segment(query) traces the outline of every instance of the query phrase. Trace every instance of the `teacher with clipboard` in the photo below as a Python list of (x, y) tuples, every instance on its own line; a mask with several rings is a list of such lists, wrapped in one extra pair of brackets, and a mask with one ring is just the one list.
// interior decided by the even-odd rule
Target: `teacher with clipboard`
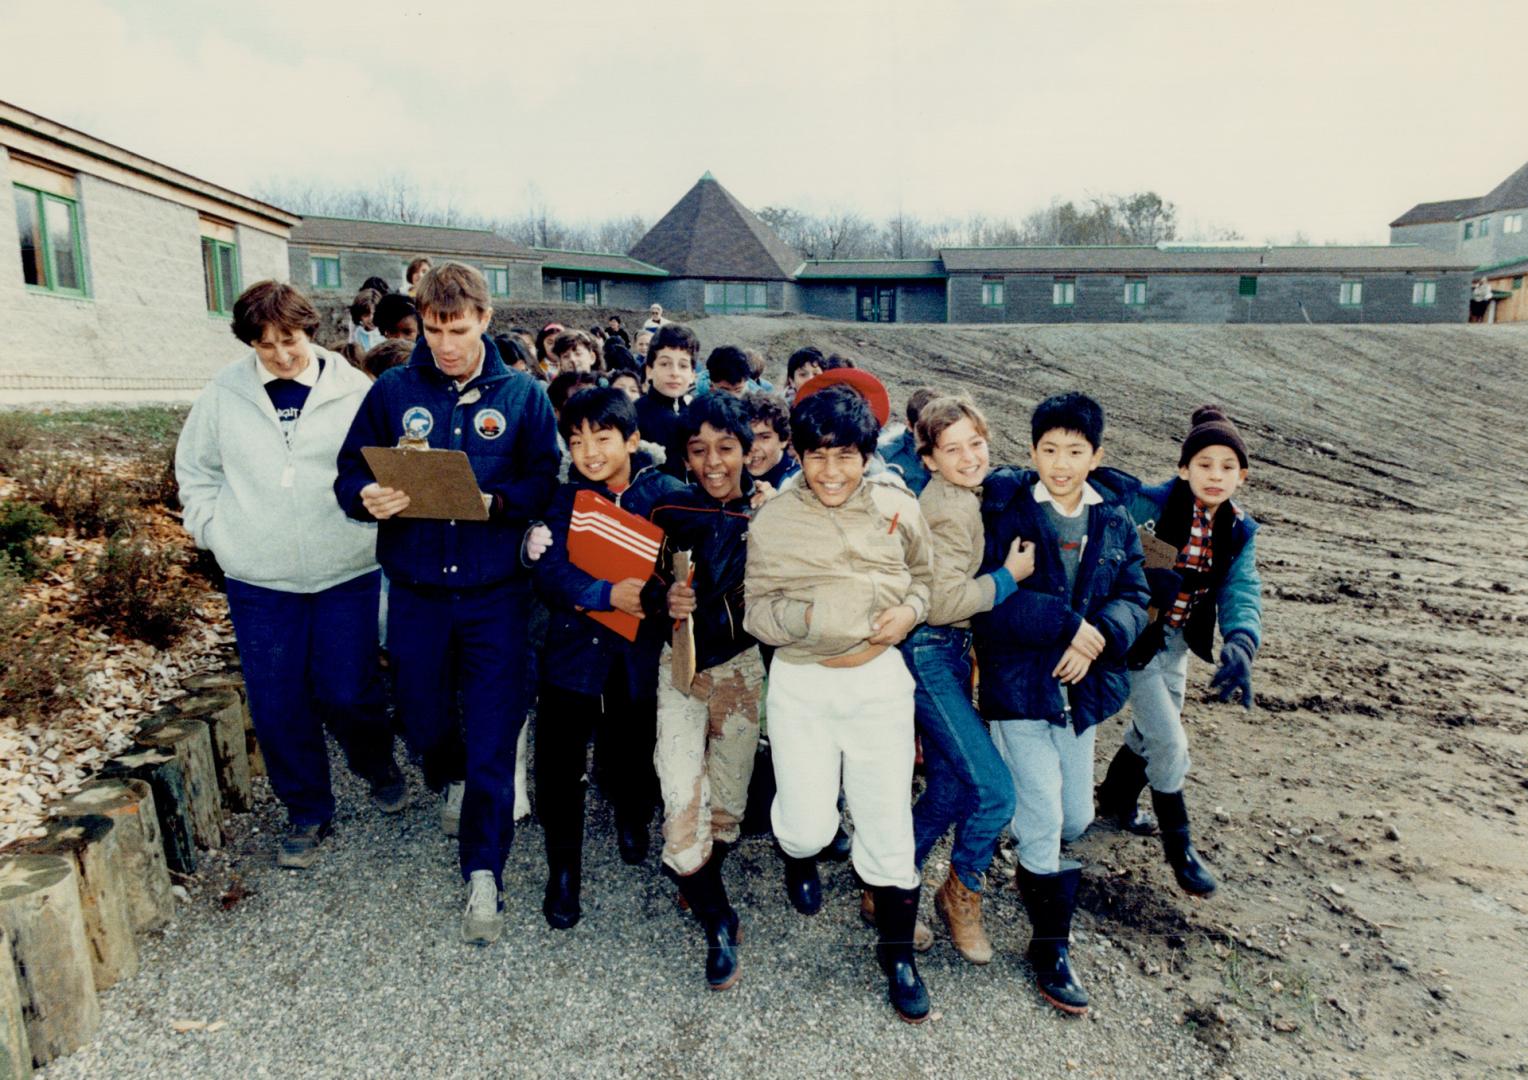
[[(339, 452), (335, 495), (347, 514), (360, 521), (379, 521), (377, 555), (390, 580), (388, 639), (396, 681), (396, 702), (408, 743), (422, 758), (426, 781), (434, 791), (462, 775), (466, 779), (458, 837), (461, 872), (469, 888), (461, 932), (466, 943), (487, 945), (502, 934), (502, 871), (512, 838), (516, 744), (529, 703), (526, 633), (530, 584), (521, 549), (528, 524), (543, 512), (554, 490), (560, 460), (551, 405), (537, 380), (507, 367), (487, 333), (492, 315), (487, 284), (480, 271), (448, 262), (429, 271), (417, 284), (415, 299), (424, 333), (407, 364), (387, 371), (372, 385)], [(486, 508), (486, 520), (416, 516), (432, 492), (385, 487), (376, 480), (363, 450), (400, 445), (465, 453)], [(463, 703), (461, 740), (454, 738), (457, 690)]]

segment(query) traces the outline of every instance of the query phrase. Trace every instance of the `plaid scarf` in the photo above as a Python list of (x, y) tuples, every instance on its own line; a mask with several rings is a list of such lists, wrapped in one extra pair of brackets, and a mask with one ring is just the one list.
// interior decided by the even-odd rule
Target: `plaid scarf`
[(1179, 628), (1185, 623), (1194, 604), (1209, 591), (1207, 573), (1213, 564), (1212, 519), (1207, 510), (1195, 499), (1188, 539), (1181, 551), (1175, 568), (1180, 571), (1192, 571), (1195, 584), (1179, 593), (1163, 620), (1167, 628)]

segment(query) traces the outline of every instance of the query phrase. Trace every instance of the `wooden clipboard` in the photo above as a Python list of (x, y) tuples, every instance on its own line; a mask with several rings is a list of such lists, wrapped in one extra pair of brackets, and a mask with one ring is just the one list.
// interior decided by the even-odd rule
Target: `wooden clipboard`
[[(674, 688), (689, 696), (697, 673), (696, 667), (697, 663), (693, 618), (688, 616), (678, 622), (673, 632), (671, 650), (671, 681)], [(675, 554), (673, 560), (674, 581), (689, 581), (691, 569), (689, 552), (680, 551)]]
[(1154, 532), (1144, 527), (1138, 528), (1138, 534), (1145, 558), (1145, 569), (1175, 569), (1180, 552), (1169, 543), (1158, 538)]
[(467, 455), (459, 450), (417, 449), (393, 447), (362, 447), (362, 453), (378, 484), (409, 494), (410, 505), (396, 516), (402, 518), (486, 521), (489, 515)]

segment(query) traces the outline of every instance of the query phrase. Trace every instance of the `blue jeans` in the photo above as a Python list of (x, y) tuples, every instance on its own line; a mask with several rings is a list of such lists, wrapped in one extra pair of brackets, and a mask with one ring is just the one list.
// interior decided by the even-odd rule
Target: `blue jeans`
[(959, 628), (920, 626), (901, 647), (916, 682), (915, 701), (917, 727), (922, 737), (927, 786), (913, 811), (916, 862), (919, 866), (952, 823), (956, 826), (950, 866), (968, 890), (981, 891), (982, 877), (992, 860), (997, 840), (1015, 812), (1015, 791), (1009, 772), (971, 699), (970, 632)]
[(335, 813), (324, 730), (326, 724), (345, 753), (351, 769), (366, 780), (380, 779), (392, 763), (392, 741), (377, 661), (376, 625), (379, 596), (379, 573), (374, 571), (317, 593), (285, 592), (227, 579), (227, 594), (253, 721), (272, 787), (295, 826), (327, 823)]
[[(410, 748), (422, 758), (427, 783), (436, 791), (444, 782), (466, 779), (458, 840), (461, 870), (465, 880), (475, 870), (491, 870), (502, 889), (502, 871), (513, 838), (516, 746), (529, 703), (528, 677), (530, 669), (525, 638), (530, 586), (519, 581), (456, 590), (414, 587), (396, 579), (391, 581), (388, 632), (399, 714)], [(456, 705), (460, 699), (460, 730)]]
[(1163, 647), (1144, 669), (1130, 672), (1130, 700), (1132, 719), (1124, 733), (1123, 744), (1145, 760), (1148, 782), (1153, 790), (1167, 794), (1181, 792), (1190, 767), (1188, 740), (1181, 719), (1185, 695), (1189, 649), (1180, 629), (1166, 631)]

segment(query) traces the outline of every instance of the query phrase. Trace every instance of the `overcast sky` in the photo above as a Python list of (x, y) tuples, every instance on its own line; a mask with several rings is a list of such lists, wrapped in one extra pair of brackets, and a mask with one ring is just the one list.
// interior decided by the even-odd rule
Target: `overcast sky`
[(5, 38), (0, 98), (176, 167), (244, 192), (271, 178), (360, 184), (382, 172), (405, 170), (467, 211), (509, 218), (524, 209), (533, 188), (556, 214), (572, 220), (637, 213), (654, 222), (708, 169), (748, 206), (851, 207), (879, 219), (901, 208), (929, 219), (978, 213), (1017, 218), (1051, 200), (1152, 188), (1179, 206), (1180, 224), (1229, 225), (1251, 239), (1384, 242), (1387, 222), (1416, 202), (1483, 194), (1528, 159), (1528, 143), (1515, 105), (1522, 0), (1282, 0), (1261, 4), (1183, 0), (973, 2), (917, 0), (545, 2), (264, 0), (236, 5), (204, 0), (0, 0)]

